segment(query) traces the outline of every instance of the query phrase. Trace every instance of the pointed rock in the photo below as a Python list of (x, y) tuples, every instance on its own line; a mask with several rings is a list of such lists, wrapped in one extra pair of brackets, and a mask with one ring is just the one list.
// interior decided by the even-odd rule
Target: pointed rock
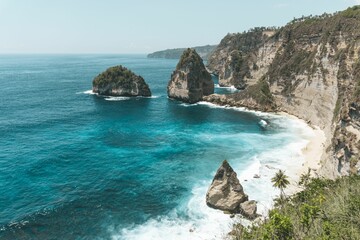
[(225, 159), (222, 164), (219, 169), (218, 169), (206, 196), (206, 202), (209, 207), (233, 213), (238, 213), (240, 210), (240, 204), (248, 200), (248, 196), (244, 193), (243, 188), (238, 180), (237, 175), (229, 164)]
[(211, 76), (207, 71), (200, 56), (196, 53), (195, 49), (190, 49), (185, 50), (180, 59), (175, 70), (171, 76), (171, 80), (169, 81), (167, 89), (169, 97), (186, 102), (191, 103), (195, 103), (202, 100), (203, 96), (206, 96), (214, 93), (214, 84), (211, 78)]

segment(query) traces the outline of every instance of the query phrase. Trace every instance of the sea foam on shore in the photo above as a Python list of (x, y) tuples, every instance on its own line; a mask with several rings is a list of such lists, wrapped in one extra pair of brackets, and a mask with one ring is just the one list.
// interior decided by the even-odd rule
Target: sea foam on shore
[[(281, 115), (251, 111), (243, 108), (221, 107), (203, 102), (197, 104), (200, 105), (206, 105), (213, 108), (227, 108), (239, 111), (252, 112), (266, 120), (270, 127), (285, 130), (270, 136), (248, 133), (236, 133), (232, 134), (231, 138), (238, 137), (246, 140), (248, 147), (256, 146), (263, 145), (263, 151), (250, 155), (250, 161), (245, 161), (243, 155), (233, 159), (228, 159), (233, 168), (238, 174), (239, 179), (250, 199), (255, 199), (258, 203), (258, 213), (266, 215), (268, 211), (273, 205), (273, 199), (278, 196), (279, 192), (272, 186), (271, 179), (279, 169), (285, 170), (286, 175), (288, 175), (292, 186), (296, 185), (306, 157), (302, 151), (314, 136), (313, 130), (302, 120)], [(113, 239), (221, 239), (226, 238), (228, 232), (231, 231), (233, 224), (240, 221), (239, 216), (232, 218), (220, 211), (212, 209), (206, 206), (205, 200), (206, 192), (210, 184), (212, 179), (203, 179), (195, 183), (192, 189), (191, 196), (187, 199), (179, 206), (172, 210), (171, 213), (157, 218), (149, 220), (143, 224), (134, 226), (129, 228), (111, 230)], [(277, 147), (269, 149), (266, 144), (271, 138), (282, 139), (284, 143)], [(214, 138), (218, 141), (226, 141), (229, 137), (225, 134), (218, 136), (203, 136)], [(195, 105), (182, 104), (183, 106), (190, 107)], [(261, 178), (253, 178), (256, 173)], [(220, 152), (226, 149), (219, 149)], [(212, 175), (215, 175), (215, 168)]]

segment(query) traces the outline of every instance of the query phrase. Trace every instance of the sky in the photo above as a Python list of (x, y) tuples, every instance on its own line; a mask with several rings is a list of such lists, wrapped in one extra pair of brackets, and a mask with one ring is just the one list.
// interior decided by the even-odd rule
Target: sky
[(284, 25), (295, 17), (321, 14), (325, 12), (332, 13), (360, 3), (360, 0), (215, 0), (89, 0), (0, 0), (0, 54), (39, 53), (58, 53), (62, 54), (71, 53), (148, 53), (159, 50), (182, 47), (191, 47), (212, 44), (218, 44), (227, 33), (242, 32), (252, 27), (265, 26), (280, 26)]

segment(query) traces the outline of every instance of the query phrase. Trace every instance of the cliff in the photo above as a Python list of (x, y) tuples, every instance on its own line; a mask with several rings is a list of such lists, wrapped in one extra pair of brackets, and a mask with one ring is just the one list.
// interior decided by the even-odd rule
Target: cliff
[[(186, 49), (187, 48), (178, 48), (174, 49), (169, 49), (155, 52), (147, 55), (148, 58), (156, 58), (175, 59), (180, 59), (180, 58), (182, 54)], [(207, 46), (202, 46), (194, 47), (195, 50), (203, 60), (208, 60), (209, 55), (213, 52), (217, 45), (205, 45)]]
[[(360, 127), (360, 63), (359, 59), (360, 51), (360, 6), (355, 6), (344, 11), (333, 14), (296, 19), (280, 29), (272, 29), (258, 28), (248, 32), (239, 34), (230, 34), (225, 37), (214, 52), (209, 58), (209, 70), (219, 75), (221, 81), (224, 76), (240, 76), (240, 83), (247, 88), (242, 92), (226, 96), (210, 95), (206, 100), (231, 105), (248, 107), (254, 109), (274, 111), (283, 111), (299, 117), (314, 125), (321, 127), (326, 134), (327, 140), (322, 157), (322, 166), (320, 173), (329, 177), (333, 177), (359, 171)], [(226, 68), (235, 50), (241, 54), (240, 68)]]
[(93, 92), (100, 95), (113, 96), (151, 96), (151, 92), (148, 86), (145, 81), (142, 77), (135, 74), (126, 68), (122, 66), (109, 67), (106, 71), (105, 71), (94, 78), (93, 83)]
[(175, 99), (190, 103), (194, 103), (202, 100), (203, 96), (209, 95), (214, 93), (214, 84), (209, 73), (207, 71), (200, 56), (196, 52), (194, 49), (186, 49), (183, 53), (177, 65), (175, 70), (172, 75), (167, 88), (168, 96)]

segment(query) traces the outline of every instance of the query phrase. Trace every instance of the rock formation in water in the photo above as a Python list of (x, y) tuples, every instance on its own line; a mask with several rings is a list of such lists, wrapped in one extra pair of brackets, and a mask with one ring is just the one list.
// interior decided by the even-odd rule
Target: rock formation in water
[(206, 195), (206, 202), (208, 206), (212, 208), (230, 212), (231, 213), (240, 213), (240, 204), (245, 202), (248, 200), (248, 196), (244, 193), (243, 188), (238, 180), (237, 175), (229, 164), (225, 159), (222, 164), (219, 169), (218, 169), (210, 187)]
[[(265, 111), (284, 111), (303, 119), (313, 125), (319, 126), (325, 132), (327, 140), (323, 149), (322, 166), (319, 173), (329, 177), (334, 177), (339, 175), (360, 172), (360, 40), (360, 6), (356, 6), (334, 14), (326, 14), (319, 16), (296, 19), (279, 29), (257, 28), (245, 33), (229, 34), (223, 39), (209, 59), (208, 69), (220, 76), (219, 82), (227, 76), (242, 76), (241, 80), (246, 87), (244, 91), (227, 96), (217, 95), (207, 96), (205, 100), (224, 105), (240, 106)], [(234, 51), (239, 51), (242, 57), (241, 69), (226, 67)]]
[(126, 68), (122, 66), (109, 67), (105, 72), (98, 75), (93, 81), (93, 92), (100, 95), (113, 96), (142, 96), (146, 97), (151, 96), (151, 92), (149, 88), (144, 79), (140, 76), (136, 75), (132, 72)]
[(169, 81), (167, 89), (169, 97), (186, 102), (191, 103), (195, 103), (202, 100), (203, 96), (209, 95), (214, 93), (214, 84), (211, 78), (211, 76), (207, 71), (200, 56), (196, 52), (194, 49), (186, 49), (182, 55), (176, 67), (176, 69), (171, 76), (171, 80)]

